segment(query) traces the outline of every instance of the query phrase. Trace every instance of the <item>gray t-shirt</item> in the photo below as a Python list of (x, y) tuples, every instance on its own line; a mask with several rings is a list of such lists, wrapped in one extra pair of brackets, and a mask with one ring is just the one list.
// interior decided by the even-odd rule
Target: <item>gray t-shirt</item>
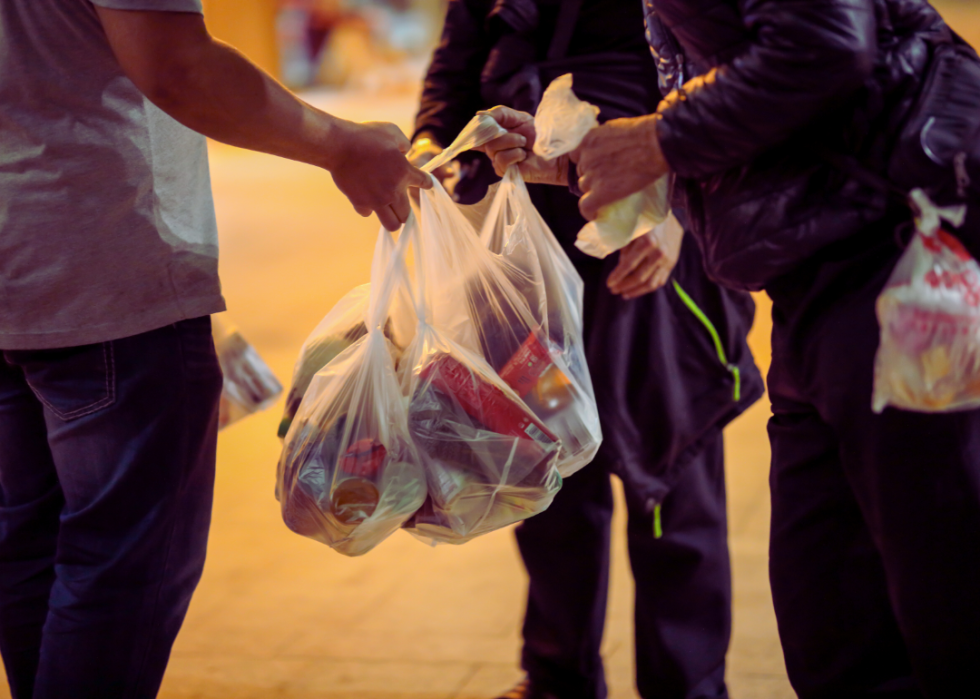
[(149, 102), (123, 73), (113, 54), (92, 3), (116, 9), (201, 12), (201, 0), (1, 0), (0, 5), (0, 349), (41, 349), (79, 345), (126, 337), (186, 319), (225, 310), (217, 273), (217, 234), (204, 137), (180, 125)]

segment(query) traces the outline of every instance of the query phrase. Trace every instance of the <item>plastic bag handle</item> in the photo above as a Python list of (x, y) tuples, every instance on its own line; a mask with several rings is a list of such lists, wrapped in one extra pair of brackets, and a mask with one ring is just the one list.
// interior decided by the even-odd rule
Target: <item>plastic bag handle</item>
[(509, 132), (499, 125), (490, 114), (478, 114), (471, 119), (452, 143), (438, 155), (420, 168), (424, 171), (430, 173), (455, 159), (463, 152), (477, 148), (501, 136), (505, 135)]
[[(380, 331), (383, 327), (391, 306), (395, 290), (407, 277), (407, 268), (405, 264), (406, 249), (413, 238), (411, 232), (417, 225), (414, 213), (410, 214), (403, 227), (401, 235), (396, 243), (389, 231), (382, 227), (379, 234), (372, 263), (371, 282), (371, 292), (365, 318), (369, 332)], [(411, 297), (410, 285), (406, 285), (409, 289)]]

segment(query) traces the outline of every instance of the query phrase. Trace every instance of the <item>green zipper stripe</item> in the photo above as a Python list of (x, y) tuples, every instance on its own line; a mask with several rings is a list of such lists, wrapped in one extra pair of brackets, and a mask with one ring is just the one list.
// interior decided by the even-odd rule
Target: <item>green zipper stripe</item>
[(741, 400), (741, 380), (739, 367), (728, 363), (726, 354), (720, 337), (714, 325), (704, 312), (699, 308), (695, 302), (683, 289), (676, 280), (672, 280), (673, 287), (684, 304), (708, 331), (714, 343), (719, 360), (733, 376), (734, 382), (733, 400), (737, 402)]
[(655, 539), (660, 539), (663, 535), (661, 514), (662, 506), (661, 504), (657, 504), (654, 509), (653, 516), (654, 517), (653, 524), (653, 533)]

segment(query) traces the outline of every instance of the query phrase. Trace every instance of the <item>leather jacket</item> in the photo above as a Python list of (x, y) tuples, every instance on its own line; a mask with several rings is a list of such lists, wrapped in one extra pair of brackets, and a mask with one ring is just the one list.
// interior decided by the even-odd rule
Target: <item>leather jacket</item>
[(710, 276), (731, 287), (755, 290), (788, 273), (824, 246), (852, 235), (885, 216), (890, 206), (886, 195), (859, 182), (831, 162), (834, 155), (855, 156), (864, 168), (883, 173), (896, 136), (922, 85), (934, 45), (951, 41), (953, 35), (941, 17), (925, 0), (646, 0), (648, 38), (654, 51), (664, 92), (669, 94), (661, 106), (658, 130), (665, 157), (679, 178), (678, 205), (687, 210), (689, 228), (699, 239)]

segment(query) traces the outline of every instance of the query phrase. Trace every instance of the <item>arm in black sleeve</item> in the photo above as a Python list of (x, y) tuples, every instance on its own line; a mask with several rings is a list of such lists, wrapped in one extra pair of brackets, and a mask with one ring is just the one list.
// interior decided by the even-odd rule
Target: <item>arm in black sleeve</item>
[(442, 147), (447, 146), (482, 106), (480, 95), (480, 76), (490, 51), (489, 40), (484, 30), (484, 16), (478, 16), (465, 0), (450, 0), (441, 40), (434, 54), (425, 79), (413, 139), (424, 133), (434, 139)]
[(699, 178), (743, 165), (787, 139), (854, 95), (871, 74), (877, 48), (874, 0), (739, 0), (739, 11), (751, 41), (747, 50), (728, 64), (715, 69), (668, 96), (659, 111), (658, 138), (670, 167), (681, 176)]

